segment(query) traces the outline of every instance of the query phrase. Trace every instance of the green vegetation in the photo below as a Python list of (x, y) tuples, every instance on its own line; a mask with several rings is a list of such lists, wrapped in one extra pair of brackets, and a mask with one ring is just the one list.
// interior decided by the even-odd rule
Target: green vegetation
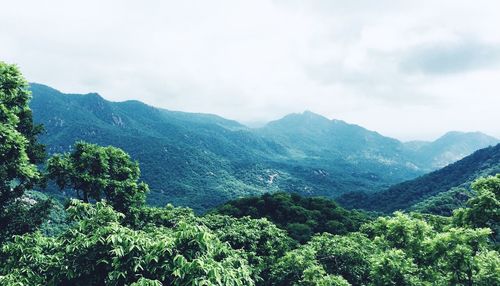
[(28, 105), (30, 94), (27, 83), (22, 76), (16, 66), (11, 65), (0, 62), (0, 231), (0, 243), (14, 234), (21, 234), (35, 229), (48, 214), (47, 210), (51, 203), (49, 200), (39, 202), (30, 200), (23, 196), (25, 191), (33, 187), (42, 178), (35, 165), (41, 162), (44, 157), (44, 147), (36, 142), (36, 135), (42, 131), (41, 127), (33, 124), (31, 111)]
[(190, 209), (170, 206), (160, 208), (142, 206), (122, 215), (105, 202), (99, 202), (93, 205), (75, 200), (71, 201), (67, 210), (69, 222), (66, 230), (59, 234), (50, 236), (37, 232), (16, 236), (2, 245), (0, 253), (0, 284), (5, 285), (497, 285), (500, 281), (500, 258), (491, 228), (498, 229), (498, 188), (499, 176), (479, 180), (474, 186), (478, 195), (469, 200), (466, 208), (457, 210), (452, 219), (430, 215), (396, 213), (392, 216), (378, 218), (361, 226), (358, 231), (343, 234), (317, 233), (302, 244), (298, 244), (288, 237), (286, 232), (266, 219), (238, 218), (215, 214), (198, 217)]
[[(0, 67), (2, 88), (0, 96), (1, 121), (0, 210), (1, 233), (0, 248), (0, 285), (12, 286), (27, 285), (183, 285), (217, 285), (224, 286), (263, 285), (333, 286), (362, 285), (500, 285), (500, 255), (498, 251), (500, 196), (500, 174), (479, 179), (472, 184), (473, 192), (463, 208), (456, 209), (449, 218), (430, 214), (396, 212), (389, 216), (369, 217), (366, 213), (345, 210), (330, 200), (323, 198), (305, 198), (295, 194), (280, 193), (232, 201), (203, 216), (198, 216), (189, 208), (172, 206), (152, 207), (143, 202), (148, 185), (139, 182), (140, 168), (122, 149), (78, 142), (71, 152), (52, 156), (46, 165), (47, 172), (38, 171), (36, 165), (43, 149), (37, 144), (35, 128), (29, 116), (20, 116), (29, 99), (22, 77), (16, 68), (2, 63)], [(28, 189), (43, 179), (76, 191), (84, 200), (71, 199), (64, 208), (41, 194)], [(20, 131), (19, 126), (32, 126), (27, 134)]]
[(369, 221), (369, 215), (358, 211), (348, 211), (340, 207), (332, 200), (318, 197), (308, 198), (302, 197), (298, 194), (278, 193), (274, 194), (265, 194), (259, 197), (249, 197), (229, 202), (217, 208), (214, 212), (239, 218), (247, 216), (254, 218), (266, 218), (274, 223), (281, 228), (285, 229), (291, 237), (300, 242), (305, 242), (309, 240), (313, 234), (327, 232), (333, 234), (345, 234), (351, 232), (357, 231), (362, 224)]
[(112, 206), (118, 211), (125, 212), (131, 208), (140, 206), (144, 204), (148, 186), (144, 183), (138, 183), (140, 172), (138, 163), (131, 161), (130, 156), (122, 150), (111, 146), (103, 147), (93, 144), (82, 142), (77, 142), (72, 153), (56, 154), (49, 159), (47, 164), (48, 178), (55, 180), (57, 184), (61, 189), (69, 187), (77, 192), (83, 199), (83, 201), (88, 203), (90, 198), (97, 201), (104, 197), (110, 201)]
[[(451, 212), (455, 206), (459, 206), (464, 203), (468, 199), (468, 195), (461, 195), (455, 188), (462, 188), (469, 189), (472, 182), (479, 177), (495, 175), (500, 172), (500, 143), (495, 146), (486, 148), (479, 150), (468, 156), (448, 166), (415, 179), (398, 184), (391, 187), (384, 191), (371, 194), (361, 193), (348, 193), (337, 199), (340, 204), (345, 207), (390, 213), (397, 210), (403, 210), (412, 208), (416, 204), (424, 204), (417, 207), (420, 208), (434, 208), (433, 214), (446, 214)], [(447, 195), (440, 195), (440, 194), (450, 191)], [(451, 204), (448, 208), (445, 204)], [(433, 197), (439, 195), (439, 197)]]
[[(79, 140), (105, 146), (111, 145), (121, 148), (141, 164), (141, 179), (148, 183), (150, 190), (146, 200), (150, 204), (160, 206), (170, 203), (180, 206), (188, 206), (201, 213), (233, 199), (279, 191), (311, 196), (335, 198), (345, 193), (355, 191), (369, 193), (385, 190), (392, 185), (414, 178), (439, 166), (458, 159), (478, 149), (498, 143), (497, 139), (476, 133), (450, 134), (434, 142), (405, 143), (339, 120), (331, 120), (310, 112), (289, 115), (258, 129), (250, 129), (236, 122), (212, 115), (175, 112), (148, 106), (138, 101), (110, 102), (94, 93), (82, 95), (65, 94), (41, 84), (31, 84), (33, 99), (30, 104), (34, 112), (35, 121), (44, 125), (47, 132), (39, 138), (46, 145), (49, 154), (71, 152), (71, 147)], [(59, 197), (72, 194), (58, 192), (56, 187), (51, 187), (51, 194)]]

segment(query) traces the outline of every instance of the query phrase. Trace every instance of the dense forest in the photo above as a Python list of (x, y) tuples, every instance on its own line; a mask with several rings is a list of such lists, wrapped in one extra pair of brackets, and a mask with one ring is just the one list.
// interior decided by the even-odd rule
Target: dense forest
[[(203, 215), (196, 214), (189, 208), (172, 206), (154, 207), (145, 203), (150, 187), (141, 179), (139, 164), (120, 148), (78, 141), (69, 151), (46, 157), (44, 147), (36, 140), (43, 127), (34, 124), (29, 106), (30, 95), (27, 83), (16, 66), (0, 63), (0, 285), (308, 285), (500, 285), (499, 227), (500, 215), (500, 174), (475, 180), (467, 202), (448, 216), (410, 212), (397, 212), (385, 215), (347, 210), (326, 198), (304, 198), (296, 194), (278, 193), (231, 201)], [(61, 204), (50, 197), (31, 190), (44, 188), (48, 183), (65, 190), (72, 190), (76, 198)]]

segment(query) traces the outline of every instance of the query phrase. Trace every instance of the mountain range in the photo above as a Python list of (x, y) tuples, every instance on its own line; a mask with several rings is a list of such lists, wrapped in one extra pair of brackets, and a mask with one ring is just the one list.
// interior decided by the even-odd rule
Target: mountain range
[(300, 114), (291, 114), (258, 128), (250, 128), (237, 122), (214, 115), (171, 111), (150, 106), (138, 101), (110, 102), (95, 93), (83, 94), (65, 94), (45, 85), (31, 84), (33, 98), (30, 105), (36, 122), (44, 125), (46, 132), (40, 138), (50, 154), (69, 151), (76, 140), (82, 140), (103, 145), (112, 145), (122, 148), (140, 163), (143, 180), (149, 184), (151, 191), (148, 200), (151, 204), (162, 205), (168, 202), (191, 207), (197, 211), (203, 211), (234, 198), (277, 191), (294, 192), (309, 196), (318, 195), (333, 198), (352, 192), (368, 194), (383, 191), (395, 184), (412, 179), (461, 159), (479, 149), (499, 143), (498, 139), (478, 132), (469, 133), (451, 132), (432, 142), (403, 142), (340, 120), (332, 120), (308, 111)]
[(356, 208), (374, 211), (379, 211), (389, 213), (398, 210), (402, 210), (409, 209), (416, 205), (421, 204), (419, 207), (432, 205), (436, 213), (438, 208), (440, 214), (449, 214), (454, 207), (446, 209), (439, 205), (445, 201), (457, 196), (462, 196), (462, 199), (456, 198), (460, 201), (465, 201), (467, 197), (462, 194), (469, 189), (472, 182), (479, 177), (490, 176), (500, 173), (500, 144), (482, 149), (481, 149), (466, 157), (445, 167), (414, 179), (397, 184), (383, 191), (370, 194), (354, 192), (345, 194), (336, 200), (348, 208)]

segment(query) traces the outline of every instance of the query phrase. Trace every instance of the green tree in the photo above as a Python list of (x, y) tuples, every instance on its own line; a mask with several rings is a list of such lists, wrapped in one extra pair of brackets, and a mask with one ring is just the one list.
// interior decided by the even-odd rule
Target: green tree
[(371, 274), (373, 281), (372, 285), (379, 286), (396, 285), (400, 286), (413, 285), (422, 285), (422, 283), (418, 277), (418, 269), (416, 264), (400, 249), (391, 249), (373, 256), (372, 261), (373, 264)]
[(226, 242), (234, 249), (240, 249), (245, 251), (246, 258), (254, 269), (256, 281), (268, 281), (270, 268), (274, 263), (295, 245), (295, 241), (286, 235), (286, 231), (280, 229), (271, 222), (266, 219), (252, 219), (248, 217), (237, 219), (229, 216), (215, 215), (211, 214), (206, 216), (202, 219), (202, 223), (212, 230), (221, 241)]
[(68, 187), (75, 190), (85, 203), (92, 199), (98, 201), (104, 198), (108, 200), (116, 210), (123, 212), (128, 212), (131, 207), (143, 206), (148, 188), (146, 184), (138, 181), (140, 176), (140, 171), (138, 163), (131, 160), (130, 156), (125, 152), (118, 148), (110, 146), (104, 147), (84, 142), (77, 142), (72, 153), (56, 154), (48, 160), (47, 168), (48, 174), (48, 178), (55, 180), (60, 188)]
[(315, 251), (316, 260), (321, 264), (327, 273), (340, 276), (344, 278), (350, 283), (354, 285), (360, 285), (365, 284), (371, 281), (370, 273), (371, 265), (371, 257), (377, 250), (376, 246), (365, 236), (359, 233), (353, 233), (343, 236), (324, 233), (324, 234), (313, 237), (309, 244)]
[(104, 202), (99, 202), (94, 205), (84, 203), (73, 199), (68, 210), (73, 224), (66, 232), (56, 237), (45, 237), (38, 232), (17, 237), (14, 241), (8, 243), (0, 250), (0, 257), (6, 257), (0, 265), (0, 285), (20, 285), (19, 282), (28, 285), (117, 285), (166, 285), (255, 285), (251, 277), (252, 272), (241, 252), (233, 249), (218, 239), (210, 230), (203, 226), (180, 221), (174, 228), (155, 227), (144, 230), (133, 230), (123, 225), (123, 215), (114, 210)]
[(488, 237), (492, 231), (488, 229), (452, 228), (447, 231), (438, 234), (432, 238), (425, 241), (429, 264), (434, 266), (438, 272), (438, 276), (444, 278), (449, 285), (475, 285), (478, 273), (482, 271), (482, 279), (488, 276), (486, 273), (490, 273), (487, 264), (484, 264), (484, 258), (481, 254), (488, 250)]
[(486, 178), (481, 178), (475, 181), (472, 185), (473, 189), (477, 194), (466, 202), (467, 208), (463, 208), (459, 209), (454, 212), (454, 219), (455, 223), (461, 226), (466, 226), (478, 228), (479, 227), (489, 227), (493, 232), (492, 238), (496, 240), (500, 230), (500, 173), (495, 176), (491, 176)]
[[(44, 147), (36, 141), (36, 135), (41, 131), (41, 127), (33, 124), (31, 111), (28, 105), (30, 98), (30, 94), (27, 83), (16, 66), (0, 62), (0, 230), (0, 243), (13, 235), (33, 230), (37, 226), (30, 217), (26, 218), (25, 214), (29, 213), (31, 208), (36, 205), (36, 201), (28, 201), (22, 198), (25, 191), (33, 187), (41, 178), (35, 164), (40, 163), (44, 156)], [(38, 218), (43, 218), (46, 213), (38, 213)]]
[(394, 248), (403, 250), (407, 254), (415, 258), (419, 263), (423, 258), (424, 248), (423, 243), (427, 237), (431, 237), (436, 233), (431, 226), (425, 221), (400, 212), (395, 212), (393, 217), (380, 217), (371, 223), (366, 224), (362, 226), (361, 231), (377, 242), (382, 246), (386, 248)]

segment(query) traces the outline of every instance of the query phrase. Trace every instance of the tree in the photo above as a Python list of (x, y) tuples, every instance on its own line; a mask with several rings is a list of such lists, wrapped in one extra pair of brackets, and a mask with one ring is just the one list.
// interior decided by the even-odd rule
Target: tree
[(222, 242), (227, 242), (234, 249), (244, 250), (247, 259), (250, 265), (254, 268), (255, 278), (254, 280), (259, 281), (259, 280), (268, 281), (270, 268), (275, 263), (277, 259), (283, 255), (294, 246), (295, 241), (286, 235), (286, 231), (279, 228), (271, 222), (266, 219), (252, 219), (248, 217), (244, 217), (239, 219), (227, 216), (210, 214), (206, 216), (202, 219), (203, 224), (213, 231)]
[(44, 147), (37, 142), (36, 135), (42, 130), (40, 126), (33, 124), (31, 111), (28, 105), (30, 98), (30, 94), (27, 83), (16, 66), (0, 62), (0, 230), (0, 243), (13, 234), (18, 234), (33, 228), (19, 227), (19, 223), (23, 224), (18, 213), (26, 212), (38, 202), (28, 203), (21, 199), (25, 191), (33, 187), (41, 178), (35, 164), (40, 163), (44, 156)]
[(390, 249), (372, 257), (373, 263), (371, 275), (373, 278), (373, 286), (398, 285), (404, 286), (409, 285), (424, 285), (418, 278), (418, 269), (412, 259), (407, 257), (403, 251), (399, 249)]
[(459, 209), (454, 212), (454, 219), (455, 223), (461, 226), (478, 227), (488, 227), (493, 231), (492, 238), (495, 239), (499, 235), (500, 229), (500, 173), (495, 176), (491, 176), (486, 178), (481, 178), (475, 181), (472, 185), (473, 189), (477, 194), (466, 202), (467, 208), (463, 208)]
[(45, 237), (38, 232), (17, 237), (0, 249), (0, 256), (5, 258), (0, 265), (0, 285), (98, 285), (140, 285), (254, 285), (251, 275), (252, 271), (239, 251), (230, 248), (228, 244), (222, 242), (208, 229), (202, 225), (190, 224), (181, 221), (175, 228), (160, 227), (143, 230), (134, 230), (122, 225), (123, 214), (118, 213), (103, 201), (92, 205), (73, 199), (68, 209), (72, 223), (70, 229), (56, 237)]
[(148, 186), (142, 182), (138, 182), (140, 175), (140, 171), (138, 163), (131, 160), (130, 156), (122, 150), (113, 146), (104, 147), (89, 143), (83, 142), (77, 142), (72, 153), (56, 154), (48, 160), (47, 169), (49, 179), (53, 179), (61, 189), (68, 187), (75, 190), (85, 203), (91, 199), (98, 201), (104, 198), (108, 200), (115, 209), (121, 212), (128, 212), (131, 207), (136, 207), (145, 203), (145, 196), (148, 191)]
[(359, 233), (352, 233), (342, 236), (325, 233), (313, 237), (309, 244), (315, 250), (316, 259), (324, 268), (328, 274), (337, 275), (341, 276), (353, 285), (360, 285), (365, 284), (371, 281), (370, 270), (371, 264), (370, 257), (377, 250), (374, 244), (365, 236)]
[[(484, 259), (487, 251), (487, 243), (491, 230), (485, 228), (481, 229), (459, 228), (452, 228), (447, 231), (438, 234), (434, 237), (425, 241), (428, 259), (432, 264), (438, 266), (441, 278), (445, 279), (448, 285), (476, 285), (476, 279), (485, 281), (491, 272), (488, 268), (488, 264), (484, 263)], [(498, 264), (496, 264), (493, 271), (498, 270)], [(498, 256), (498, 252), (490, 252), (494, 254)], [(493, 285), (498, 285), (498, 283), (494, 283)]]

